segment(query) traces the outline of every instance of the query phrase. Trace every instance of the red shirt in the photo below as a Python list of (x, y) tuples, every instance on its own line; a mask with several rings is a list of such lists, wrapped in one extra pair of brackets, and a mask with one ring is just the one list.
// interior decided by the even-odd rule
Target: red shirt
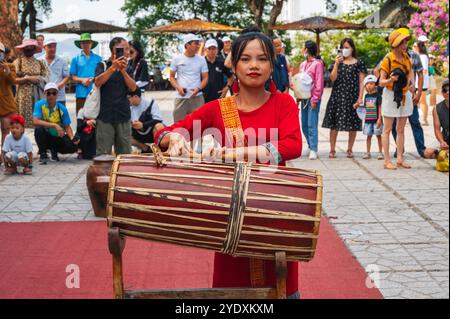
[[(302, 141), (299, 120), (299, 109), (291, 96), (283, 93), (273, 93), (268, 101), (257, 109), (251, 112), (239, 112), (241, 123), (244, 131), (248, 137), (250, 147), (270, 142), (278, 151), (283, 160), (278, 164), (284, 166), (286, 161), (300, 157), (302, 152)], [(163, 132), (176, 130), (188, 140), (193, 140), (194, 120), (200, 120), (199, 126), (201, 133), (207, 135), (210, 128), (218, 128), (222, 135), (221, 140), (215, 139), (225, 146), (225, 129), (218, 100), (206, 104), (179, 122), (161, 131), (155, 136), (156, 141)], [(236, 287), (251, 287), (249, 258), (236, 258), (231, 256), (215, 253), (213, 287), (217, 288)], [(292, 295), (298, 291), (298, 262), (288, 262), (287, 289), (287, 296)], [(276, 286), (275, 261), (265, 261), (266, 286)], [(271, 127), (278, 129), (278, 138), (272, 138), (270, 132)], [(253, 140), (259, 141), (256, 145), (251, 145)], [(178, 130), (182, 128), (184, 132)], [(246, 130), (251, 128), (255, 130)]]
[[(295, 159), (301, 156), (302, 148), (302, 141), (299, 120), (299, 110), (294, 100), (290, 95), (279, 93), (273, 93), (267, 102), (256, 110), (249, 112), (245, 112), (239, 111), (240, 120), (249, 142), (249, 146), (256, 146), (271, 142), (281, 155), (282, 161), (276, 164), (284, 165), (286, 161)], [(193, 140), (194, 130), (194, 121), (198, 121), (199, 130), (201, 135), (206, 135), (210, 133), (208, 129), (215, 128), (220, 131), (221, 136), (214, 136), (222, 146), (230, 147), (230, 145), (226, 145), (225, 130), (220, 108), (219, 101), (215, 100), (206, 104), (179, 122), (161, 131), (155, 136), (156, 141), (163, 132), (172, 131), (176, 131), (184, 135), (187, 140)], [(278, 136), (271, 134), (271, 128), (277, 131)]]

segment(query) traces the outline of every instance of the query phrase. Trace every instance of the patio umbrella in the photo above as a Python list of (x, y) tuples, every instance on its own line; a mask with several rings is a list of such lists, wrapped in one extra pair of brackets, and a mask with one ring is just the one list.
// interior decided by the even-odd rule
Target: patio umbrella
[(242, 30), (242, 29), (224, 25), (215, 23), (202, 21), (197, 19), (192, 19), (190, 20), (180, 21), (163, 26), (156, 27), (143, 31), (149, 33), (195, 33), (218, 32), (238, 32)]
[(363, 24), (357, 24), (349, 22), (341, 21), (325, 17), (319, 16), (308, 18), (299, 21), (273, 27), (274, 30), (304, 30), (316, 33), (316, 39), (319, 53), (320, 51), (320, 34), (327, 31), (334, 30), (359, 30), (366, 29), (366, 26)]
[(98, 22), (85, 19), (73, 21), (42, 29), (38, 30), (38, 32), (47, 33), (73, 33), (77, 34), (90, 33), (92, 34), (97, 33), (108, 33), (127, 32), (131, 31), (129, 29), (105, 23)]

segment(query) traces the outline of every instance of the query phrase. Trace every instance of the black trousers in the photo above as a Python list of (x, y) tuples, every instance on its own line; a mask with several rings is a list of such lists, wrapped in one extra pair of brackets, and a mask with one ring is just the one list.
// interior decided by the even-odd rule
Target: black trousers
[(56, 137), (51, 135), (45, 127), (36, 127), (34, 133), (36, 142), (38, 146), (39, 150), (39, 154), (44, 154), (48, 150), (62, 154), (74, 154), (77, 150), (77, 146), (70, 140), (68, 136), (60, 137)]

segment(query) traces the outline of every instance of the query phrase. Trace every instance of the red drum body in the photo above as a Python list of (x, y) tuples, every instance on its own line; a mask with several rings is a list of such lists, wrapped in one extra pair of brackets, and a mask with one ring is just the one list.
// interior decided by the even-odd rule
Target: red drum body
[(276, 252), (285, 251), (289, 261), (309, 261), (314, 257), (320, 226), (322, 195), (322, 177), (315, 171), (243, 163), (231, 164), (196, 162), (166, 158), (163, 166), (158, 165), (153, 156), (138, 156), (128, 155), (118, 157), (113, 164), (109, 186), (106, 211), (109, 227), (118, 227), (123, 235), (137, 238), (212, 250), (240, 257), (248, 257), (274, 260)]

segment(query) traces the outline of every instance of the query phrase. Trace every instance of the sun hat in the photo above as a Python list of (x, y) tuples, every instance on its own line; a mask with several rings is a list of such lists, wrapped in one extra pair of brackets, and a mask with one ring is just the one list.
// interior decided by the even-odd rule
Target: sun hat
[(89, 33), (84, 33), (80, 35), (80, 39), (79, 40), (75, 40), (75, 45), (79, 48), (81, 49), (81, 42), (90, 41), (93, 43), (92, 48), (93, 49), (98, 46), (98, 42), (93, 40), (91, 34)]
[(205, 47), (207, 49), (211, 48), (209, 47), (214, 47), (218, 48), (218, 44), (216, 40), (214, 39), (210, 39), (206, 42)]
[(193, 41), (202, 41), (202, 38), (200, 36), (192, 34), (188, 34), (183, 36), (183, 44), (185, 45)]
[(24, 39), (21, 45), (15, 47), (15, 49), (19, 52), (23, 52), (23, 49), (26, 47), (33, 46), (35, 49), (34, 54), (40, 53), (42, 52), (42, 48), (40, 47), (38, 42), (34, 39)]
[(378, 79), (375, 75), (371, 74), (371, 75), (366, 76), (364, 80), (364, 86), (368, 85), (366, 84), (371, 82), (374, 83), (375, 83), (379, 80)]
[(59, 90), (57, 84), (51, 82), (47, 84), (46, 85), (44, 89), (44, 93), (45, 92), (49, 90), (53, 89), (59, 92)]
[(409, 39), (411, 37), (410, 34), (409, 30), (405, 28), (401, 28), (392, 32), (387, 39), (387, 40), (393, 48), (395, 48), (399, 46), (401, 42), (405, 40), (405, 39)]
[(222, 38), (222, 42), (231, 42), (231, 38), (227, 36), (226, 36)]

